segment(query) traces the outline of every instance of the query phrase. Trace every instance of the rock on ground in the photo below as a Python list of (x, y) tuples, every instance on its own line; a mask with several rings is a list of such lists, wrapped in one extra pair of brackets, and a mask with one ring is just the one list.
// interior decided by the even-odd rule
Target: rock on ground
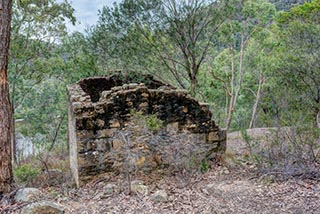
[(152, 197), (150, 197), (152, 201), (157, 202), (167, 202), (168, 200), (168, 195), (165, 190), (159, 190), (157, 191), (150, 196)]
[(144, 185), (142, 181), (138, 180), (134, 181), (132, 181), (131, 184), (131, 190), (135, 193), (141, 194), (143, 195), (147, 195), (149, 194), (149, 190), (148, 186)]
[(20, 213), (23, 214), (62, 214), (64, 213), (64, 209), (56, 204), (52, 202), (47, 201), (44, 201), (40, 202), (36, 202), (29, 205), (23, 208)]
[(15, 200), (18, 202), (27, 202), (32, 201), (38, 197), (39, 197), (41, 193), (40, 190), (39, 190), (35, 188), (23, 188), (18, 190), (15, 196)]

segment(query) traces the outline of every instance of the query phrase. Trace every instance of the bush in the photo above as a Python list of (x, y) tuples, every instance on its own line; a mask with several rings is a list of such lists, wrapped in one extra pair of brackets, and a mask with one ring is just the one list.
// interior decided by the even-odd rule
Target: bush
[(36, 178), (40, 175), (41, 171), (41, 169), (33, 166), (30, 164), (25, 164), (20, 166), (14, 169), (14, 175), (18, 182), (24, 183), (24, 184), (28, 185), (33, 183)]
[(154, 133), (160, 131), (163, 127), (163, 121), (158, 118), (157, 114), (144, 115), (143, 112), (137, 111), (139, 112), (137, 112), (133, 110), (130, 113), (133, 118), (134, 123), (142, 128), (146, 128), (147, 130), (152, 132)]
[(315, 129), (309, 128), (309, 129), (298, 127), (285, 127), (287, 128), (270, 129), (270, 130), (263, 139), (255, 139), (249, 135), (246, 131), (242, 131), (242, 137), (246, 144), (250, 157), (251, 162), (255, 164), (259, 171), (263, 175), (273, 175), (278, 179), (285, 180), (292, 177), (311, 178), (313, 179), (320, 178), (319, 161), (319, 157), (316, 155), (320, 153), (319, 140), (319, 129)]
[(159, 119), (158, 119), (157, 115), (153, 114), (151, 115), (149, 115), (145, 117), (146, 123), (147, 128), (151, 131), (154, 132), (158, 132), (162, 127), (163, 129), (163, 121)]

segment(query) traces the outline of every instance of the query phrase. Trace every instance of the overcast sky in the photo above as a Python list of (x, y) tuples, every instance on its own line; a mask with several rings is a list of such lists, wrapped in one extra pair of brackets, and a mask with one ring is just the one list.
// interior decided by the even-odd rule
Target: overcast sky
[(75, 15), (77, 19), (77, 21), (81, 23), (74, 26), (73, 26), (69, 24), (67, 25), (69, 31), (77, 31), (84, 32), (84, 29), (88, 26), (92, 26), (90, 25), (96, 24), (98, 17), (98, 11), (100, 8), (101, 10), (104, 5), (108, 6), (112, 6), (114, 2), (121, 2), (121, 0), (70, 0), (71, 4), (75, 10)]

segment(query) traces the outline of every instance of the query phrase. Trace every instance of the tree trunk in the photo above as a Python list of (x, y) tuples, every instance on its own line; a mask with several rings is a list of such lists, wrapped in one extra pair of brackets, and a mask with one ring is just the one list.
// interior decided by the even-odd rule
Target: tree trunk
[(242, 89), (243, 75), (243, 63), (245, 51), (245, 47), (247, 42), (248, 41), (244, 39), (243, 35), (241, 41), (241, 46), (239, 60), (239, 66), (237, 84), (235, 81), (236, 74), (234, 73), (236, 72), (235, 68), (235, 64), (234, 47), (231, 48), (231, 54), (232, 58), (231, 65), (231, 79), (230, 83), (231, 85), (231, 89), (228, 114), (226, 121), (226, 125), (225, 129), (229, 131), (233, 117), (236, 107), (236, 106), (240, 91)]
[(191, 90), (191, 95), (195, 97), (196, 93), (197, 85), (197, 80), (196, 76), (192, 76), (194, 77), (191, 79), (191, 88), (190, 92)]
[[(318, 107), (315, 107), (314, 110), (314, 116), (313, 114), (314, 118), (313, 127), (316, 128), (320, 128), (319, 113), (320, 111)], [(319, 101), (317, 104), (319, 105)]]
[(260, 101), (261, 94), (261, 90), (264, 80), (264, 78), (262, 74), (260, 73), (259, 79), (259, 83), (257, 93), (255, 95), (255, 101), (253, 107), (251, 119), (249, 126), (249, 129), (252, 129), (254, 126), (254, 124), (256, 116), (257, 108)]
[[(16, 165), (18, 164), (16, 144), (15, 126), (15, 122), (14, 115), (13, 117), (15, 111), (14, 110), (14, 106), (12, 102), (11, 104), (11, 108), (12, 110), (11, 115), (12, 113), (11, 126), (11, 144), (12, 152), (11, 150), (12, 155), (12, 159), (15, 166)], [(13, 102), (12, 99), (11, 101)]]
[(8, 63), (10, 34), (11, 12), (11, 0), (0, 0), (0, 195), (6, 193), (10, 192), (13, 188), (13, 178), (11, 156), (11, 138), (12, 110), (10, 101), (9, 96), (8, 71)]

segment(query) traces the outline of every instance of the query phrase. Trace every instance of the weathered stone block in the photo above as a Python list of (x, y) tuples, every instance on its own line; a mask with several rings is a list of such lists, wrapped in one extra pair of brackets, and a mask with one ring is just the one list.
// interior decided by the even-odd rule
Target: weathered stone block
[(105, 125), (105, 121), (100, 119), (97, 119), (95, 123), (96, 123), (96, 124), (99, 128), (103, 128)]
[(208, 135), (208, 142), (215, 142), (220, 140), (219, 132), (210, 132)]
[(124, 142), (123, 141), (118, 139), (114, 139), (113, 141), (112, 139), (112, 149), (117, 150), (118, 150), (124, 147)]
[(94, 137), (94, 132), (92, 131), (82, 130), (80, 130), (76, 132), (76, 136), (78, 140), (82, 141), (83, 140), (89, 139)]
[(109, 124), (110, 128), (120, 128), (121, 126), (120, 122), (117, 120), (113, 120), (109, 121)]
[(141, 109), (148, 107), (148, 103), (146, 102), (144, 102), (140, 104), (139, 107)]
[(175, 123), (170, 123), (166, 126), (167, 132), (172, 133), (170, 134), (175, 134), (179, 133), (180, 129), (179, 124), (178, 122), (173, 122)]

